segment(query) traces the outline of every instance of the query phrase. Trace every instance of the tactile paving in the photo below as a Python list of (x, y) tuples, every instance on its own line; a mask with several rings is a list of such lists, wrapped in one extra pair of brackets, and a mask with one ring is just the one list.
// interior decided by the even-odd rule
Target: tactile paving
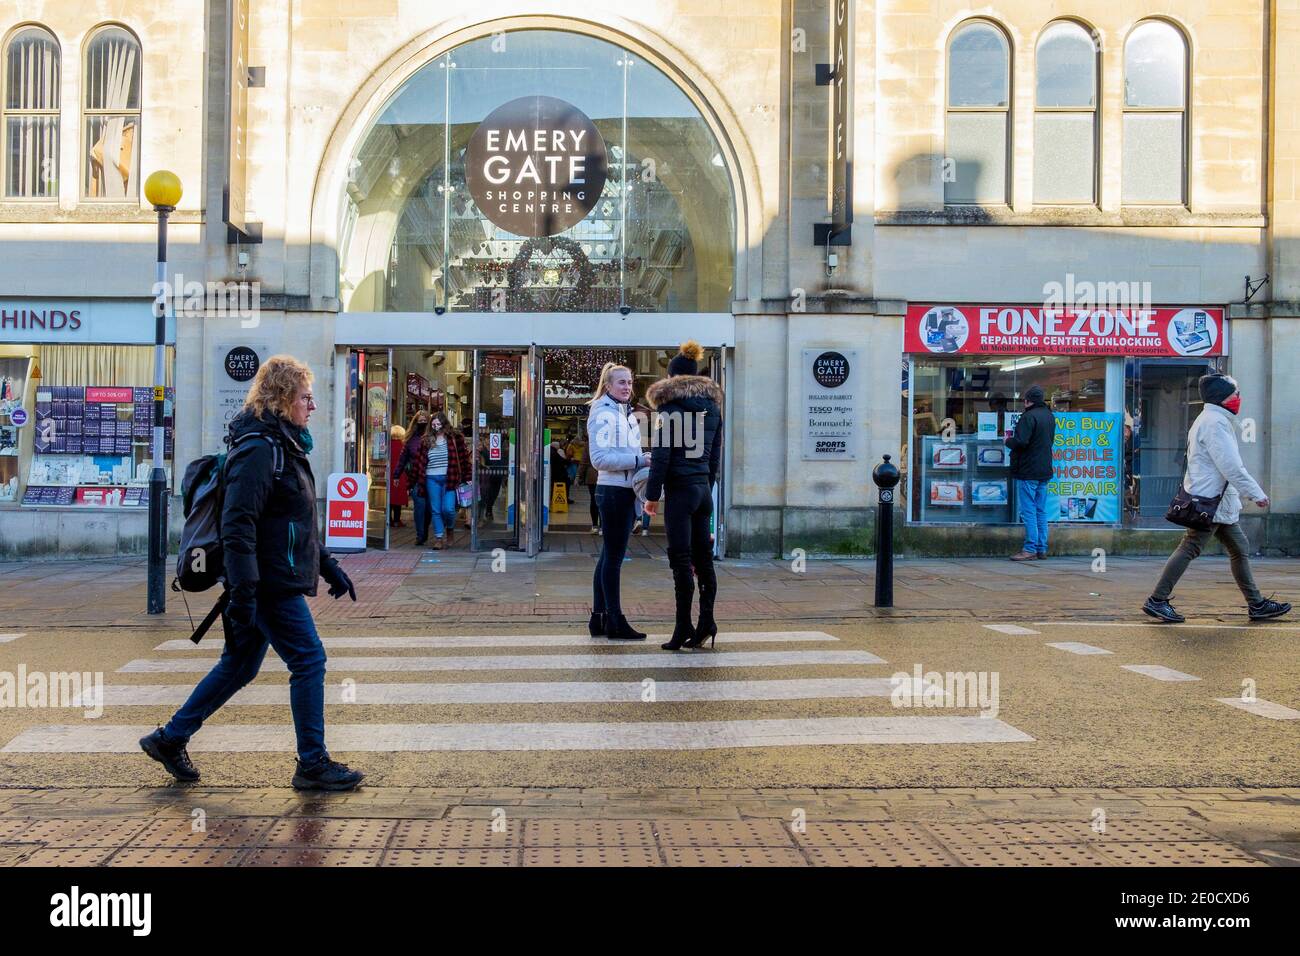
[(431, 867), (506, 867), (518, 865), (518, 850), (514, 849), (392, 849), (386, 852), (383, 866)]
[(791, 828), (798, 843), (805, 846), (840, 847), (878, 847), (891, 848), (899, 846), (936, 847), (935, 840), (920, 824), (905, 822), (807, 822), (802, 833)]
[(1267, 864), (1228, 844), (1220, 842), (1115, 842), (1093, 845), (1099, 854), (1115, 865), (1128, 866), (1218, 866), (1228, 867), (1249, 866), (1266, 866)]
[(242, 866), (341, 867), (359, 866), (364, 867), (379, 866), (383, 851), (379, 849), (309, 849), (287, 848), (263, 848), (249, 852), (242, 862)]
[(954, 845), (949, 849), (966, 866), (1010, 867), (1015, 866), (1088, 867), (1112, 865), (1109, 861), (1091, 850), (1086, 844), (1059, 844), (1005, 845)]
[(144, 830), (132, 837), (127, 846), (132, 848), (141, 847), (174, 848), (178, 847), (215, 849), (220, 848), (257, 847), (265, 844), (261, 838), (272, 825), (273, 818), (242, 818), (213, 820), (210, 816), (201, 830), (195, 832), (191, 818), (153, 820)]
[(971, 846), (1051, 844), (1087, 843), (1084, 831), (1090, 832), (1086, 823), (1082, 823), (1082, 830), (1071, 830), (1054, 823), (1034, 821), (1024, 822), (947, 823), (932, 822), (925, 825), (943, 844)]
[(653, 829), (649, 821), (627, 820), (600, 820), (584, 821), (532, 819), (525, 822), (523, 844), (532, 847), (640, 847), (653, 846), (655, 842)]
[(795, 844), (784, 823), (769, 821), (670, 820), (654, 822), (654, 828), (661, 845), (681, 847), (791, 847)]
[(651, 846), (576, 847), (572, 846), (534, 846), (523, 849), (523, 865), (528, 866), (599, 866), (640, 867), (661, 865), (661, 860), (657, 851)]
[(1158, 821), (1113, 817), (1105, 820), (1103, 832), (1097, 832), (1085, 821), (1057, 821), (1056, 826), (1089, 842), (1107, 843), (1112, 842), (1217, 842), (1215, 837), (1200, 828), (1181, 821)]
[(867, 844), (843, 847), (827, 846), (806, 847), (805, 852), (810, 862), (816, 866), (903, 866), (952, 867), (960, 865), (955, 859), (941, 850), (903, 845), (893, 848)]
[(744, 866), (784, 866), (789, 867), (806, 866), (807, 862), (799, 850), (774, 847), (720, 846), (666, 846), (663, 851), (670, 866), (700, 866), (721, 867)]
[(393, 820), (357, 819), (292, 818), (275, 821), (261, 843), (268, 847), (313, 847), (347, 849), (381, 849), (386, 846), (395, 825)]
[(143, 828), (147, 821), (142, 819), (112, 820), (80, 819), (46, 820), (26, 819), (19, 821), (23, 826), (11, 835), (0, 838), (7, 842), (41, 843), (51, 847), (70, 848), (105, 847), (115, 848), (123, 844)]
[(37, 849), (16, 865), (26, 867), (41, 867), (74, 866), (78, 867), (97, 866), (104, 862), (114, 851), (112, 848), (58, 848), (54, 849)]
[(494, 832), (492, 828), (493, 821), (455, 819), (451, 820), (405, 820), (398, 822), (391, 845), (393, 849), (421, 850), (428, 849), (469, 849), (474, 848), (495, 849), (519, 846), (522, 840), (522, 820), (506, 820), (504, 831)]
[(236, 865), (243, 851), (239, 849), (192, 848), (188, 847), (130, 847), (119, 850), (108, 862), (109, 866), (145, 867), (150, 866), (219, 867)]

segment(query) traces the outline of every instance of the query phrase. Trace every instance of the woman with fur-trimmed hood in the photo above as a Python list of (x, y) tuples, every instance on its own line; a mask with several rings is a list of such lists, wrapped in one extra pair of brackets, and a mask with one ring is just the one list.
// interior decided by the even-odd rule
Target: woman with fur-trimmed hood
[[(673, 573), (676, 598), (676, 620), (671, 640), (661, 647), (674, 651), (682, 647), (699, 647), (705, 639), (716, 638), (717, 627), (712, 614), (718, 586), (713, 566), (710, 521), (713, 513), (712, 488), (717, 479), (721, 455), (723, 390), (710, 378), (697, 374), (704, 351), (693, 339), (683, 344), (668, 366), (669, 377), (653, 384), (646, 393), (650, 406), (657, 411), (649, 477), (646, 486), (646, 514), (657, 514), (660, 495), (664, 494), (663, 516), (668, 540), (668, 556)], [(691, 608), (694, 591), (692, 565), (699, 582), (699, 625), (691, 625)]]

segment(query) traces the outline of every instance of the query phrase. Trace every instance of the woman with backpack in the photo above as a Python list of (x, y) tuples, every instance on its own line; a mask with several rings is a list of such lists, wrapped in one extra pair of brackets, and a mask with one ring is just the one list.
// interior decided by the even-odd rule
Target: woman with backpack
[(183, 783), (201, 779), (186, 750), (188, 741), (214, 712), (257, 676), (269, 645), (285, 662), (290, 672), (290, 699), (299, 757), (291, 785), (300, 790), (352, 790), (364, 775), (330, 759), (324, 740), (324, 683), (326, 655), (305, 599), (316, 594), (318, 576), (327, 580), (331, 597), (356, 596), (352, 582), (320, 540), (314, 480), (308, 457), (313, 445), (307, 422), (316, 406), (311, 392), (312, 374), (307, 366), (288, 355), (270, 357), (255, 374), (242, 410), (229, 424), (220, 535), (229, 605), (222, 616), (227, 638), (221, 658), (166, 725), (139, 741), (141, 748)]

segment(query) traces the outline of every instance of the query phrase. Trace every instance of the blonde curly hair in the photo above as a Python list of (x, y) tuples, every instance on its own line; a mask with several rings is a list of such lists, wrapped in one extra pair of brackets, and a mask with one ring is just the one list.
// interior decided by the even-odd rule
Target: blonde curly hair
[(289, 355), (277, 355), (269, 357), (260, 367), (251, 382), (243, 408), (260, 417), (268, 410), (283, 418), (289, 418), (292, 405), (299, 390), (303, 388), (310, 388), (313, 380), (312, 372), (307, 365)]

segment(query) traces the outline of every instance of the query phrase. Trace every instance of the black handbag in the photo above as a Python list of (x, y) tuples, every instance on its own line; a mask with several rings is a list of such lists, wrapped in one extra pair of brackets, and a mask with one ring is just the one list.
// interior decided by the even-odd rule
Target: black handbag
[[(1197, 531), (1206, 532), (1212, 531), (1216, 523), (1214, 517), (1228, 486), (1227, 481), (1218, 496), (1208, 497), (1192, 495), (1186, 489), (1184, 476), (1165, 516), (1166, 520), (1174, 524)], [(1186, 456), (1190, 459), (1190, 446)]]

